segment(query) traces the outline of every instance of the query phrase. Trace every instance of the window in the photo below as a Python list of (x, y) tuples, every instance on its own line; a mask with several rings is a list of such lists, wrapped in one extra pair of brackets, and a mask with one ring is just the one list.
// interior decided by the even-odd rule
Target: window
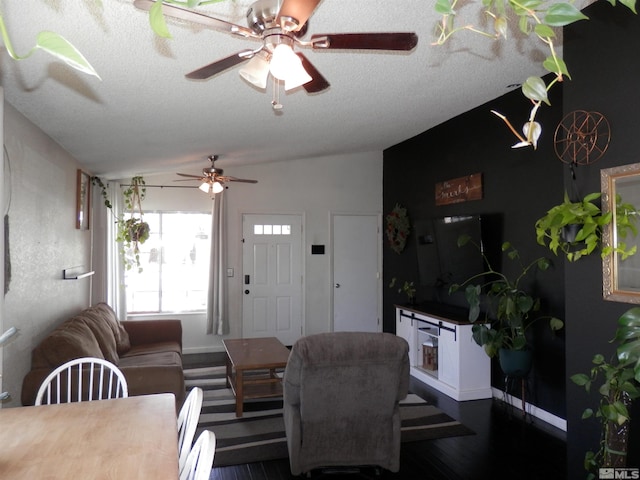
[(150, 237), (140, 248), (141, 273), (135, 267), (125, 272), (127, 310), (128, 314), (154, 313), (197, 312), (206, 310), (209, 274), (211, 215), (202, 213), (168, 212), (145, 212), (144, 219), (150, 226)]
[(291, 225), (254, 225), (254, 235), (291, 235)]

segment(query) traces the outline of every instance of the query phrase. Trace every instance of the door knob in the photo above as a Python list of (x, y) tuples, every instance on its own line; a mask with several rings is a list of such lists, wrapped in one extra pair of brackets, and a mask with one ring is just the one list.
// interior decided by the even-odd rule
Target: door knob
[(246, 289), (244, 292), (245, 294), (249, 294), (250, 292), (250, 290)]
[(338, 283), (336, 283), (335, 286), (335, 288), (340, 288), (341, 285)]

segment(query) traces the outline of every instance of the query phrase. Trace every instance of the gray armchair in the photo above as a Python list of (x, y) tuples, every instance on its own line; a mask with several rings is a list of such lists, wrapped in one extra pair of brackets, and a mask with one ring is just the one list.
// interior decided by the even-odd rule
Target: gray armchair
[(312, 335), (299, 339), (293, 346), (284, 374), (284, 420), (292, 475), (308, 474), (315, 469), (335, 467), (376, 466), (396, 473), (399, 469), (401, 428), (398, 402), (408, 394), (409, 376), (408, 343), (403, 339), (388, 333), (338, 332)]

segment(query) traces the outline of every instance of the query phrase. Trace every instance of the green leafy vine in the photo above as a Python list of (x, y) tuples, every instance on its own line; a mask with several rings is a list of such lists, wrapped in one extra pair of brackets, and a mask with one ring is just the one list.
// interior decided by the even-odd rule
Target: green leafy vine
[[(519, 141), (512, 148), (530, 146), (537, 147), (537, 142), (542, 132), (542, 126), (535, 120), (538, 111), (542, 104), (551, 105), (547, 94), (553, 86), (563, 81), (565, 77), (571, 79), (567, 66), (557, 51), (555, 28), (561, 28), (581, 20), (589, 20), (572, 3), (560, 2), (553, 3), (543, 0), (481, 0), (483, 11), (492, 21), (492, 31), (486, 31), (473, 25), (457, 25), (456, 20), (458, 0), (436, 0), (435, 11), (442, 16), (436, 28), (437, 37), (432, 45), (443, 45), (456, 33), (467, 31), (494, 39), (507, 39), (507, 34), (509, 18), (517, 17), (519, 30), (528, 36), (533, 35), (543, 43), (549, 54), (543, 62), (544, 68), (556, 76), (547, 84), (541, 77), (533, 76), (528, 77), (521, 87), (523, 95), (533, 103), (528, 120), (523, 126), (521, 134), (504, 115), (492, 109), (492, 113), (501, 118)], [(618, 0), (636, 14), (636, 0)], [(617, 0), (608, 0), (612, 5), (616, 6)]]
[(42, 50), (47, 53), (62, 61), (71, 67), (83, 73), (95, 76), (100, 80), (100, 76), (78, 49), (62, 36), (56, 33), (48, 31), (42, 31), (37, 35), (35, 46), (25, 55), (18, 55), (14, 48), (9, 36), (4, 20), (4, 17), (0, 9), (0, 33), (6, 50), (10, 57), (16, 61), (25, 59), (29, 57), (38, 50)]

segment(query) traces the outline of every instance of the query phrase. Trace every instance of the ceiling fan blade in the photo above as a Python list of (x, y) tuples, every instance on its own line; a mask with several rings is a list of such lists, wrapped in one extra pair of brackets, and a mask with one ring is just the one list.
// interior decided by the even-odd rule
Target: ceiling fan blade
[[(195, 175), (189, 174), (177, 173), (177, 175), (185, 177), (188, 177), (192, 179), (203, 179), (202, 175)], [(182, 181), (180, 180), (175, 180), (178, 181)]]
[[(290, 31), (299, 31), (305, 24), (320, 2), (320, 0), (283, 0), (283, 1), (277, 16), (276, 21), (283, 28)], [(297, 22), (295, 28), (288, 19), (293, 19)]]
[(231, 176), (219, 176), (217, 179), (222, 182), (230, 181), (237, 182), (250, 183), (254, 183), (252, 184), (258, 183), (257, 180), (248, 179), (244, 179)]
[(354, 49), (377, 50), (391, 50), (408, 51), (413, 49), (418, 44), (418, 36), (412, 32), (404, 32), (388, 33), (356, 33), (334, 34), (321, 34), (312, 36), (310, 42), (314, 49)]
[[(245, 37), (261, 38), (249, 28), (234, 24), (191, 10), (167, 4), (162, 4), (162, 10), (164, 15), (200, 24), (210, 28)], [(134, 6), (140, 9), (149, 11), (156, 2), (155, 0), (134, 0)]]
[(299, 52), (296, 52), (299, 58), (301, 59), (303, 67), (312, 78), (312, 80), (302, 85), (305, 90), (309, 93), (316, 93), (322, 91), (326, 89), (330, 86), (329, 82), (324, 78), (311, 62), (306, 58), (306, 56)]
[(254, 52), (253, 50), (245, 50), (207, 65), (191, 72), (185, 75), (188, 79), (205, 80), (223, 71), (233, 67), (247, 60), (253, 56)]

